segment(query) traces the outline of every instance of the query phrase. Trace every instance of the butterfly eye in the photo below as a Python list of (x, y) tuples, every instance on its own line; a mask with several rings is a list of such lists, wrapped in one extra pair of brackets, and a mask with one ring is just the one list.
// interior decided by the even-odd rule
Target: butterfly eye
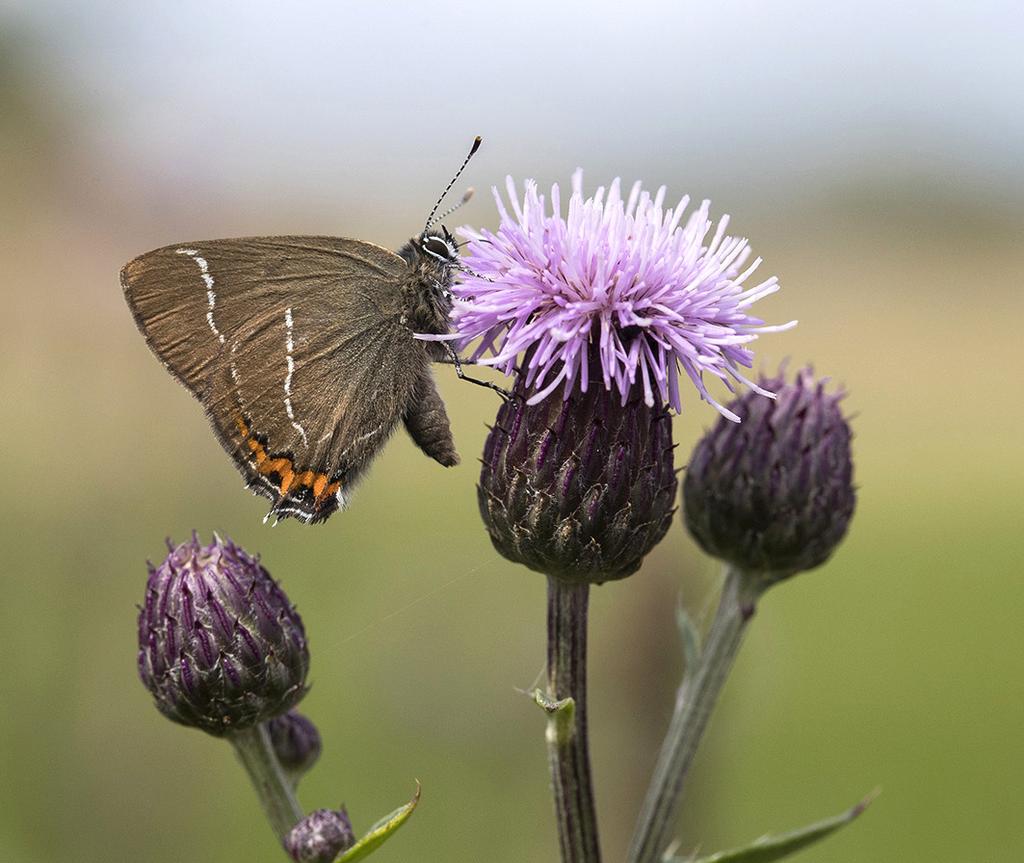
[(445, 241), (438, 237), (430, 237), (423, 242), (423, 249), (428, 253), (436, 257), (447, 260), (451, 258), (451, 250)]

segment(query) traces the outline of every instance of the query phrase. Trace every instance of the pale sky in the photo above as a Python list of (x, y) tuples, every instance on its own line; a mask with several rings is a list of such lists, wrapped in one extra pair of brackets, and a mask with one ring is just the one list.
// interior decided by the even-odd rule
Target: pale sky
[(818, 187), (873, 171), (940, 182), (945, 177), (990, 196), (1016, 198), (1024, 187), (1023, 14), (1018, 2), (894, 3), (889, 0), (846, 2), (589, 3), (521, 2), (514, 4), (460, 3), (209, 3), (37, 2), (7, 3), (2, 18), (30, 39), (40, 73), (59, 81), (86, 143), (120, 166), (155, 182), (221, 184), (227, 193), (241, 193), (253, 181), (315, 196), (343, 187), (347, 197), (393, 196), (398, 188), (426, 199), (458, 163), (473, 134), (485, 135), (485, 147), (473, 168), (489, 184), (508, 174), (563, 180), (579, 164), (596, 183), (613, 173), (702, 195), (706, 187), (740, 189), (767, 196)]

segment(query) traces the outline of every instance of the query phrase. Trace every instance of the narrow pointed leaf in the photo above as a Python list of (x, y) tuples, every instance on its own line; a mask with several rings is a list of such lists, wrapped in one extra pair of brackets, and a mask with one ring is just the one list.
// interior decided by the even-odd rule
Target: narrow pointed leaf
[(878, 792), (874, 792), (852, 808), (838, 815), (783, 834), (763, 836), (744, 848), (719, 852), (698, 858), (688, 858), (674, 857), (666, 859), (666, 863), (773, 863), (798, 852), (825, 838), (858, 817), (876, 797)]
[(388, 839), (409, 819), (419, 802), (421, 790), (418, 782), (414, 797), (408, 802), (374, 824), (365, 835), (358, 840), (356, 844), (335, 860), (335, 863), (354, 863), (367, 857)]

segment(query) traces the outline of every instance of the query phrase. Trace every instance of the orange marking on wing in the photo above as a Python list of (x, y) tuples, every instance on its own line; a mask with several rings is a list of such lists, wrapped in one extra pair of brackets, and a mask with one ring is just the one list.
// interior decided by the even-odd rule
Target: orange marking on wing
[(277, 473), (283, 475), (285, 470), (287, 470), (291, 464), (289, 459), (285, 457), (277, 457), (279, 458), (267, 459), (258, 465), (258, 469), (261, 474)]
[(253, 454), (257, 467), (261, 466), (267, 457), (265, 450), (261, 444), (253, 439), (248, 441), (248, 445)]
[(284, 456), (270, 457), (266, 448), (255, 436), (242, 418), (238, 417), (235, 421), (242, 439), (252, 455), (256, 469), (262, 475), (276, 474), (280, 477), (279, 486), (282, 501), (292, 488), (310, 488), (314, 497), (314, 506), (319, 509), (327, 498), (336, 494), (343, 484), (339, 481), (330, 481), (329, 475), (310, 469), (298, 472), (291, 458)]

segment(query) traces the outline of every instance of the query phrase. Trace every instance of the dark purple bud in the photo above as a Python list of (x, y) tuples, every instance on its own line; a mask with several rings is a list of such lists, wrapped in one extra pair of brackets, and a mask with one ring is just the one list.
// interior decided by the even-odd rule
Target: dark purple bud
[(330, 863), (340, 854), (355, 844), (355, 837), (345, 807), (339, 810), (320, 809), (313, 812), (300, 821), (284, 839), (285, 849), (296, 863)]
[(642, 388), (634, 387), (624, 405), (618, 391), (607, 391), (599, 379), (592, 380), (587, 392), (573, 391), (567, 400), (555, 393), (534, 405), (525, 404), (531, 393), (521, 375), (516, 382), (512, 399), (502, 406), (486, 442), (478, 494), (481, 513), (496, 549), (506, 558), (565, 581), (596, 584), (625, 577), (638, 570), (644, 556), (661, 540), (670, 525), (676, 488), (670, 418), (663, 404), (645, 405)]
[(139, 674), (161, 712), (172, 720), (218, 736), (259, 724), (291, 709), (304, 695), (309, 656), (301, 618), (276, 583), (258, 561), (233, 544), (216, 537), (212, 543), (203, 547), (194, 533), (191, 540), (173, 548), (160, 566), (150, 571), (145, 602), (139, 613)]
[(707, 553), (771, 583), (824, 563), (846, 534), (855, 506), (855, 491), (852, 483), (851, 430), (838, 405), (845, 393), (826, 394), (824, 381), (816, 381), (810, 369), (800, 371), (791, 385), (781, 376), (760, 382), (763, 387), (777, 394), (774, 400), (750, 391), (729, 405), (743, 420), (739, 424), (721, 418), (695, 447), (683, 484), (684, 520), (690, 532)]
[(279, 762), (286, 771), (296, 779), (311, 768), (321, 754), (322, 746), (320, 735), (312, 720), (294, 710), (268, 720), (267, 727), (273, 748)]

